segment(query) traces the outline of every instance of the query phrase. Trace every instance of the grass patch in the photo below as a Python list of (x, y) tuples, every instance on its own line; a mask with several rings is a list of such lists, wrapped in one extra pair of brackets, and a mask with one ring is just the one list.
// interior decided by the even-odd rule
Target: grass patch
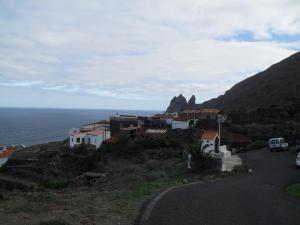
[(295, 198), (296, 198), (300, 199), (300, 183), (296, 183), (296, 184), (291, 185), (287, 187), (287, 191), (289, 195)]
[(130, 211), (136, 209), (137, 206), (142, 202), (149, 196), (165, 188), (176, 185), (178, 181), (172, 180), (156, 180), (154, 181), (147, 181), (139, 183), (136, 184), (131, 190), (126, 192), (118, 199), (116, 201), (112, 209), (112, 212), (116, 214), (126, 214)]
[(132, 191), (128, 193), (128, 196), (129, 198), (140, 199), (150, 195), (164, 188), (169, 187), (176, 184), (178, 182), (171, 180), (156, 180), (154, 181), (150, 181), (139, 183), (134, 187)]

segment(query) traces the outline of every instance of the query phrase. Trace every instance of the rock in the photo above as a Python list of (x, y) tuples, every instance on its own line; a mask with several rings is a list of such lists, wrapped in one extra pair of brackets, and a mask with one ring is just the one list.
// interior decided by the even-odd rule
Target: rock
[(89, 179), (98, 178), (103, 178), (107, 175), (104, 173), (100, 173), (90, 172), (86, 172), (82, 175), (86, 178), (88, 179), (91, 178)]
[(188, 180), (186, 178), (182, 180), (182, 182), (183, 184), (187, 184), (188, 182)]
[(187, 104), (189, 105), (187, 106), (195, 106), (196, 104), (196, 99), (195, 95), (192, 95)]
[(181, 94), (177, 97), (175, 95), (171, 101), (166, 111), (166, 113), (171, 113), (180, 112), (184, 110), (186, 108), (187, 104), (186, 98)]
[(300, 68), (300, 52), (297, 52), (289, 57), (271, 66), (265, 70), (240, 82), (235, 85), (223, 95), (205, 102), (200, 107), (223, 109), (225, 111), (251, 111), (256, 109), (274, 107), (286, 109), (293, 107), (299, 111), (300, 95), (299, 89), (300, 85), (300, 78), (299, 74)]

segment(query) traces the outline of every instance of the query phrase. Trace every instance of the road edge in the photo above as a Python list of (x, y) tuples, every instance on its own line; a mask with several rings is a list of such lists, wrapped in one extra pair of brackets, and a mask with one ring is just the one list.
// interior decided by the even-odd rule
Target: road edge
[(133, 224), (136, 225), (147, 225), (147, 222), (157, 202), (169, 192), (175, 189), (198, 184), (202, 184), (210, 182), (215, 182), (221, 179), (219, 178), (217, 179), (196, 182), (174, 186), (168, 188), (158, 193), (151, 198), (145, 201), (139, 211), (139, 213), (135, 220)]

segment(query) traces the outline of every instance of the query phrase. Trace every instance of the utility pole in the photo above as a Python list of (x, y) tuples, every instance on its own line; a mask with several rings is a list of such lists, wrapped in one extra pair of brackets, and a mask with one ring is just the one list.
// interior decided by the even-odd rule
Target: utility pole
[(220, 128), (221, 120), (221, 115), (218, 115), (218, 123), (219, 137), (219, 151), (220, 149), (221, 144), (220, 146), (221, 143), (221, 126)]
[(193, 124), (194, 126), (193, 127), (195, 128), (195, 124), (196, 126), (195, 121), (195, 104), (194, 106), (194, 119)]

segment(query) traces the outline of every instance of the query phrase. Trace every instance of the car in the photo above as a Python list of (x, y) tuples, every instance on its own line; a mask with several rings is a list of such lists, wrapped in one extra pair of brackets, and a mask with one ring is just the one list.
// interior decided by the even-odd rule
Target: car
[(288, 150), (289, 146), (288, 143), (285, 142), (284, 138), (280, 137), (281, 138), (273, 138), (269, 139), (269, 148), (270, 152), (274, 151), (275, 150), (277, 151)]
[(300, 151), (296, 158), (296, 165), (299, 169), (300, 168)]

